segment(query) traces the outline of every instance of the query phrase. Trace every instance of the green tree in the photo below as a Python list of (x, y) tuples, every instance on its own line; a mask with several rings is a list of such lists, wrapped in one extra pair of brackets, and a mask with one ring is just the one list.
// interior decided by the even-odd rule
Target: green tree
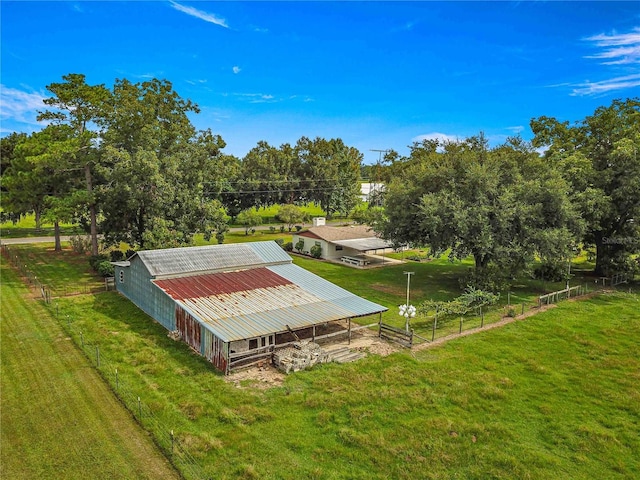
[(360, 167), (362, 160), (362, 154), (355, 148), (346, 146), (341, 139), (326, 140), (318, 137), (313, 141), (306, 137), (302, 137), (297, 143), (295, 148), (300, 164), (301, 186), (300, 201), (312, 201), (319, 205), (326, 213), (328, 218), (339, 212), (345, 214), (351, 211), (358, 201), (360, 190)]
[(280, 221), (287, 225), (288, 231), (290, 232), (295, 224), (301, 222), (304, 215), (301, 209), (295, 205), (289, 204), (285, 204), (280, 207), (277, 214), (276, 218)]
[(46, 87), (53, 96), (44, 100), (45, 105), (51, 106), (51, 110), (43, 110), (38, 116), (39, 121), (45, 120), (59, 126), (67, 125), (73, 133), (73, 141), (65, 139), (65, 148), (74, 148), (68, 153), (71, 157), (76, 168), (75, 172), (84, 176), (85, 196), (90, 221), (91, 247), (92, 255), (98, 255), (97, 218), (97, 204), (94, 192), (95, 180), (95, 171), (100, 159), (98, 148), (98, 140), (105, 113), (105, 109), (111, 100), (111, 95), (108, 89), (103, 85), (87, 85), (84, 74), (69, 74), (62, 77), (64, 82), (52, 83)]
[(190, 244), (194, 233), (202, 232), (208, 241), (214, 234), (221, 243), (227, 230), (228, 218), (212, 187), (224, 172), (225, 159), (221, 151), (226, 146), (221, 137), (209, 131), (196, 132), (188, 117), (189, 112), (198, 112), (198, 107), (190, 101), (182, 99), (173, 89), (170, 82), (155, 79), (135, 84), (125, 80), (118, 80), (114, 86), (113, 104), (106, 118), (102, 147), (105, 169), (104, 176), (107, 181), (101, 192), (103, 208), (105, 238), (110, 243), (125, 241), (142, 249)]
[(262, 224), (262, 218), (260, 214), (254, 209), (249, 209), (241, 212), (237, 217), (237, 222), (241, 224), (245, 229), (245, 235), (248, 235), (250, 229), (254, 227), (258, 226)]
[(640, 98), (614, 100), (610, 106), (599, 108), (591, 115), (573, 125), (546, 116), (531, 120), (531, 127), (535, 135), (533, 143), (537, 147), (547, 147), (544, 156), (548, 163), (558, 165), (565, 178), (572, 186), (572, 198), (586, 222), (585, 234), (582, 239), (586, 246), (595, 246), (596, 260), (595, 272), (600, 276), (629, 269), (631, 255), (640, 251), (640, 133)]
[(568, 185), (553, 167), (548, 167), (531, 148), (519, 139), (511, 139), (504, 145), (493, 150), (489, 149), (483, 135), (445, 144), (441, 153), (431, 144), (414, 144), (402, 175), (389, 184), (386, 201), (386, 218), (375, 227), (386, 238), (397, 244), (409, 243), (428, 247), (436, 255), (448, 250), (450, 259), (463, 259), (470, 255), (475, 259), (475, 272), (470, 280), (474, 287), (495, 287), (496, 279), (490, 278), (498, 271), (499, 277), (510, 278), (524, 270), (536, 256), (561, 255), (566, 259), (570, 254), (570, 242), (580, 230), (580, 224), (568, 198)]

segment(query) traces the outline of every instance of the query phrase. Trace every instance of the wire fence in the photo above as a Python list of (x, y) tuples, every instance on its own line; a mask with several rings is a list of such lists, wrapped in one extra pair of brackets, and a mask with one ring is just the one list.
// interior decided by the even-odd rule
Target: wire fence
[(108, 291), (115, 290), (115, 283), (113, 277), (104, 278), (102, 284), (93, 280), (89, 280), (81, 282), (67, 282), (61, 286), (57, 286), (43, 282), (33, 270), (29, 266), (29, 260), (19, 253), (19, 250), (13, 249), (6, 245), (0, 245), (0, 251), (3, 258), (9, 261), (9, 262), (30, 288), (39, 293), (43, 300), (49, 305), (53, 298), (67, 296), (97, 293)]
[[(54, 316), (68, 335), (85, 355), (88, 360), (108, 384), (116, 396), (139, 424), (147, 431), (151, 433), (155, 443), (184, 478), (198, 480), (209, 478), (190, 452), (178, 433), (164, 421), (160, 419), (157, 413), (144, 401), (145, 395), (141, 389), (129, 381), (119, 368), (118, 363), (109, 358), (100, 347), (99, 343), (88, 340), (81, 329), (75, 326), (77, 319), (69, 315), (62, 316), (57, 302), (53, 299), (55, 290), (41, 282), (19, 255), (2, 244), (1, 249), (2, 256), (10, 262), (27, 286), (39, 293), (45, 303), (49, 305)], [(75, 288), (69, 287), (66, 294), (88, 294), (105, 291), (80, 284), (74, 284)]]
[(601, 280), (590, 288), (587, 283), (542, 295), (535, 298), (520, 296), (509, 291), (500, 296), (507, 299), (507, 305), (478, 307), (464, 315), (444, 315), (433, 314), (414, 318), (411, 323), (413, 335), (413, 344), (416, 345), (434, 342), (443, 338), (454, 338), (461, 335), (470, 330), (480, 330), (493, 324), (510, 319), (523, 318), (548, 306), (566, 300), (583, 296), (593, 292), (605, 290), (606, 285), (618, 285), (624, 281), (620, 275)]
[(156, 444), (184, 478), (200, 480), (208, 478), (205, 474), (203, 469), (188, 450), (180, 435), (176, 433), (174, 428), (166, 424), (150, 406), (144, 401), (145, 395), (138, 386), (132, 384), (119, 368), (119, 364), (106, 356), (98, 343), (89, 341), (84, 335), (82, 330), (75, 325), (76, 319), (69, 315), (62, 316), (59, 312), (58, 306), (56, 302), (52, 309), (55, 317), (64, 329), (111, 388), (116, 396), (139, 424), (146, 430), (151, 433)]

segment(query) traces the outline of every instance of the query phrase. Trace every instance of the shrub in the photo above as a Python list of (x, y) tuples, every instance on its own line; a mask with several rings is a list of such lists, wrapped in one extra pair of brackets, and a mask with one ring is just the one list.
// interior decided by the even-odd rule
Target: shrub
[(125, 258), (127, 259), (134, 255), (136, 253), (135, 250), (131, 249), (128, 249), (125, 254)]
[(279, 238), (275, 239), (275, 242), (281, 247), (283, 247), (284, 243), (284, 240), (282, 238)]
[(80, 254), (85, 254), (90, 250), (91, 246), (91, 240), (89, 236), (74, 235), (70, 237), (70, 241), (73, 251)]
[(553, 264), (548, 263), (546, 264), (542, 264), (538, 266), (534, 269), (533, 274), (534, 278), (538, 279), (542, 279), (546, 281), (557, 282), (565, 280), (568, 273), (568, 265), (566, 264), (562, 265), (557, 263)]
[(89, 263), (92, 268), (94, 271), (98, 271), (98, 266), (101, 262), (105, 261), (109, 262), (109, 259), (106, 254), (99, 254), (97, 255), (92, 255), (89, 259)]
[(288, 242), (284, 244), (283, 247), (285, 251), (289, 252), (293, 251), (293, 244), (292, 242)]
[(114, 275), (114, 266), (107, 260), (103, 260), (97, 264), (95, 269), (98, 273), (100, 275), (103, 277), (110, 277)]
[(301, 231), (303, 227), (301, 225), (297, 225), (295, 226), (296, 232), (300, 232)]
[(284, 233), (285, 229), (285, 227), (286, 226), (282, 225), (280, 227), (280, 232), (283, 233)]
[(304, 240), (300, 239), (295, 245), (295, 249), (299, 252), (303, 252), (302, 251), (304, 248)]
[(275, 233), (276, 229), (273, 225), (271, 226), (269, 226), (269, 232), (271, 233)]
[(322, 247), (318, 245), (313, 245), (310, 250), (310, 254), (315, 258), (317, 259), (321, 257), (322, 253)]
[(113, 262), (123, 261), (125, 255), (124, 254), (121, 250), (112, 250), (110, 253), (110, 260)]

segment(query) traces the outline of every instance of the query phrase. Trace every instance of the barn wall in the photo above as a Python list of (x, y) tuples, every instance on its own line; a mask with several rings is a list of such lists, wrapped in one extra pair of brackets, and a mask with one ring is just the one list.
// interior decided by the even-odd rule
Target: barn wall
[(203, 343), (203, 355), (219, 370), (226, 373), (228, 364), (229, 344), (224, 342), (211, 333), (208, 329), (203, 329), (202, 339)]
[(115, 279), (116, 289), (140, 308), (170, 331), (175, 330), (175, 302), (161, 290), (152, 283), (152, 277), (143, 262), (137, 257), (132, 257), (129, 267), (115, 266)]
[(201, 337), (201, 324), (182, 308), (177, 305), (175, 309), (176, 324), (176, 328), (181, 334), (183, 341), (200, 353), (203, 354), (203, 349)]

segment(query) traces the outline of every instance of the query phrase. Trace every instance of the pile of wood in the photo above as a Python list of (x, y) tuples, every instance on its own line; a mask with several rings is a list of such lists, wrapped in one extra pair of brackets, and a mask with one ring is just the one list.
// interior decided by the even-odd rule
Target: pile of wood
[(316, 343), (308, 341), (301, 341), (292, 344), (292, 346), (277, 350), (273, 354), (273, 363), (276, 368), (285, 373), (296, 372), (310, 367), (318, 363), (323, 363), (331, 361), (329, 355)]

